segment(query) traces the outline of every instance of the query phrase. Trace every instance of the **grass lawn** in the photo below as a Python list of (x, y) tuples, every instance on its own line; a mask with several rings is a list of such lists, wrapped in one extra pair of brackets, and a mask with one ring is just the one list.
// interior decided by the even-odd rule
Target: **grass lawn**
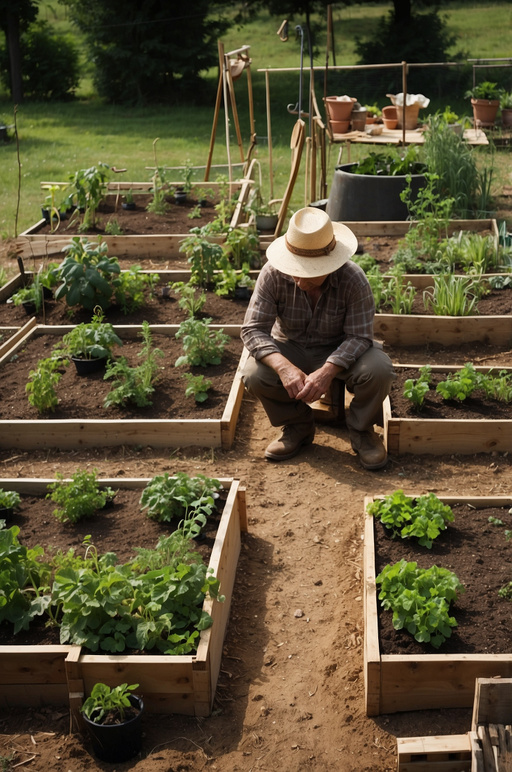
[[(0, 145), (0, 234), (5, 238), (20, 232), (39, 219), (44, 195), (40, 188), (40, 181), (63, 181), (75, 171), (101, 162), (128, 170), (115, 179), (150, 181), (149, 167), (155, 163), (153, 142), (157, 137), (158, 164), (181, 167), (187, 160), (195, 165), (204, 165), (208, 157), (217, 85), (217, 71), (209, 73), (209, 94), (204, 103), (198, 106), (127, 108), (103, 105), (92, 93), (90, 74), (87, 69), (77, 99), (68, 103), (23, 103), (17, 107), (16, 119), (19, 133), (19, 153), (15, 142)], [(302, 20), (291, 21), (289, 42), (282, 43), (276, 33), (280, 22), (261, 13), (257, 20), (241, 28), (230, 30), (223, 41), (226, 51), (250, 44), (251, 67), (257, 146), (255, 156), (260, 162), (265, 191), (270, 193), (267, 117), (264, 73), (257, 71), (265, 68), (298, 67), (300, 62), (299, 48), (294, 36), (294, 24)], [(509, 3), (477, 4), (457, 3), (445, 7), (449, 23), (460, 36), (460, 46), (476, 57), (509, 55), (502, 30), (511, 27), (512, 7)], [(299, 72), (293, 71), (269, 75), (272, 142), (273, 195), (278, 198), (284, 191), (289, 171), (290, 157), (289, 141), (297, 117), (288, 111), (299, 99)], [(353, 44), (355, 35), (369, 33), (386, 7), (358, 5), (334, 11), (336, 64), (353, 64), (355, 60)], [(247, 79), (245, 74), (234, 84), (244, 147), (248, 148), (250, 133), (248, 112)], [(213, 164), (225, 164), (227, 159), (224, 110), (220, 110)], [(42, 16), (63, 29), (70, 28), (63, 7), (55, 7), (45, 0), (41, 10)], [(303, 163), (292, 202), (292, 209), (304, 205), (310, 199), (305, 190)], [(7, 98), (0, 94), (0, 119), (9, 125), (14, 123), (14, 108)], [(315, 66), (325, 65), (325, 34), (319, 32)], [(328, 184), (338, 159), (339, 145), (328, 149)], [(325, 76), (322, 71), (315, 74), (315, 91), (321, 110)], [(232, 119), (230, 125), (230, 149), (232, 162), (240, 160)], [(343, 78), (331, 72), (327, 88), (343, 94)], [(505, 182), (508, 153), (500, 153), (498, 182)], [(367, 154), (372, 146), (354, 146), (351, 150), (351, 160)], [(302, 101), (306, 108), (309, 77), (305, 73), (302, 86)], [(432, 95), (432, 109), (444, 106), (443, 95)], [(451, 100), (452, 107), (470, 112), (470, 106), (461, 100), (459, 107)], [(382, 83), (382, 105), (387, 103), (387, 83)], [(482, 163), (487, 163), (488, 151), (478, 152)], [(18, 214), (18, 181), (21, 185)], [(364, 103), (365, 94), (355, 94)], [(304, 65), (309, 66), (309, 56), (305, 56)], [(214, 169), (209, 177), (214, 180), (216, 173)]]

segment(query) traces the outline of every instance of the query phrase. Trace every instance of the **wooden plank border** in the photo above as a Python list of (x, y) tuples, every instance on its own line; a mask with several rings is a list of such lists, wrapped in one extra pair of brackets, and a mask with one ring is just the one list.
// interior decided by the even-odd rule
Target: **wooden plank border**
[[(16, 448), (26, 450), (53, 447), (68, 449), (130, 445), (146, 445), (158, 448), (196, 446), (229, 448), (233, 442), (244, 391), (241, 373), (249, 353), (243, 348), (224, 410), (220, 419), (147, 419), (107, 420), (98, 418), (55, 420), (50, 419), (18, 420), (0, 420), (0, 447)], [(0, 356), (0, 366), (33, 337), (41, 335), (63, 335), (73, 327), (62, 324), (58, 326), (26, 325), (16, 342)], [(119, 325), (114, 328), (121, 337), (135, 337), (140, 330), (140, 326)], [(151, 331), (174, 336), (178, 325), (153, 325)], [(226, 334), (236, 338), (241, 328), (236, 325), (212, 325), (212, 329), (223, 329)]]
[[(416, 710), (471, 707), (473, 703), (476, 678), (499, 676), (506, 678), (512, 677), (512, 654), (460, 654), (385, 655), (380, 652), (379, 640), (375, 562), (374, 518), (367, 513), (368, 504), (383, 496), (367, 496), (364, 500), (364, 638), (365, 703), (367, 716), (376, 716), (381, 714)], [(476, 508), (491, 506), (512, 506), (512, 496), (467, 497), (463, 496), (438, 496), (446, 504), (466, 503)]]
[[(223, 645), (235, 583), (236, 570), (241, 544), (241, 532), (247, 529), (245, 490), (236, 478), (220, 478), (228, 494), (210, 559), (209, 566), (221, 584), (221, 591), (226, 599), (224, 603), (205, 601), (204, 607), (213, 618), (213, 626), (201, 633), (196, 655), (173, 656), (167, 655), (116, 655), (84, 654), (79, 646), (0, 646), (0, 705), (5, 708), (16, 706), (70, 705), (75, 726), (79, 726), (80, 720), (79, 708), (95, 682), (101, 681), (112, 687), (124, 682), (139, 683), (148, 712), (206, 716), (211, 712), (221, 661)], [(51, 479), (30, 479), (2, 479), (3, 489), (36, 495), (45, 492)], [(143, 489), (151, 478), (103, 478), (98, 481), (102, 486)]]
[[(512, 420), (498, 419), (428, 419), (419, 417), (409, 418), (398, 418), (392, 416), (390, 400), (387, 396), (383, 406), (384, 430), (384, 441), (389, 454), (403, 455), (408, 453), (438, 455), (457, 453), (466, 455), (476, 453), (497, 451), (502, 452), (512, 451)], [(433, 365), (432, 372), (456, 372), (462, 366)], [(512, 368), (476, 366), (476, 370), (481, 372), (498, 371), (512, 371)], [(395, 364), (394, 368), (398, 371), (412, 367), (419, 370), (422, 365)]]

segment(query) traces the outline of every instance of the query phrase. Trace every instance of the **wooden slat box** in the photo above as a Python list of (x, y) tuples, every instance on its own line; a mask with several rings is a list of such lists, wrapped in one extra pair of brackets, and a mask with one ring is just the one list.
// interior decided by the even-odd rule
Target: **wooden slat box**
[[(0, 420), (0, 446), (28, 450), (53, 447), (68, 449), (130, 445), (146, 445), (159, 448), (193, 446), (230, 448), (233, 442), (244, 390), (241, 373), (249, 352), (244, 348), (236, 371), (233, 375), (233, 382), (222, 416), (218, 419), (152, 419), (106, 420), (102, 418), (55, 420), (50, 419), (24, 420)], [(70, 330), (72, 326), (44, 326), (35, 324), (33, 318), (21, 329), (16, 343), (0, 357), (0, 367), (30, 340), (39, 335), (61, 336)], [(135, 338), (139, 333), (142, 327), (120, 325), (114, 328), (121, 338)], [(177, 325), (151, 326), (151, 332), (174, 336), (178, 329)], [(232, 337), (238, 337), (240, 328), (235, 325), (212, 325), (212, 329), (221, 329)]]
[(469, 733), (456, 735), (413, 737), (397, 738), (398, 772), (471, 772), (471, 751)]
[[(109, 254), (124, 258), (133, 258), (135, 262), (142, 259), (157, 258), (175, 258), (179, 255), (181, 241), (189, 235), (188, 233), (178, 234), (156, 234), (149, 235), (104, 235), (101, 240), (107, 244)], [(54, 259), (62, 253), (62, 248), (71, 242), (72, 235), (61, 233), (45, 234), (39, 233), (46, 221), (40, 220), (16, 238), (14, 246), (18, 255), (24, 259), (46, 257)], [(233, 184), (233, 188), (240, 190), (238, 201), (229, 227), (239, 227), (244, 221), (245, 206), (248, 202), (251, 189), (254, 184), (253, 179), (245, 178)], [(149, 196), (150, 183), (110, 183), (109, 188), (112, 196), (131, 189), (137, 193), (147, 191)], [(215, 190), (219, 183), (206, 183), (207, 187)], [(90, 240), (94, 237), (83, 235)]]
[[(205, 716), (211, 712), (220, 666), (223, 643), (228, 621), (241, 541), (240, 533), (247, 530), (245, 490), (235, 478), (220, 478), (228, 494), (211, 555), (209, 566), (220, 581), (221, 591), (226, 598), (224, 603), (205, 601), (204, 608), (212, 617), (213, 623), (209, 629), (201, 632), (196, 655), (173, 656), (169, 655), (105, 655), (84, 653), (80, 646), (71, 645), (51, 646), (0, 646), (0, 704), (4, 710), (14, 706), (69, 705), (73, 714), (77, 716), (84, 694), (88, 695), (96, 682), (100, 681), (112, 687), (124, 682), (140, 684), (140, 691), (149, 712)], [(36, 495), (45, 493), (50, 479), (2, 479), (1, 483), (3, 490), (15, 490), (22, 494)], [(99, 479), (100, 485), (118, 488), (144, 489), (150, 478)]]
[[(440, 455), (448, 453), (468, 454), (497, 451), (503, 452), (512, 451), (512, 420), (472, 419), (425, 419), (420, 416), (413, 418), (397, 418), (392, 416), (390, 400), (388, 396), (383, 404), (384, 432), (384, 439), (388, 452), (392, 454), (403, 455), (407, 453)], [(456, 366), (434, 365), (431, 372), (454, 372), (462, 368)], [(422, 365), (402, 365), (393, 365), (396, 371), (414, 366), (419, 369)], [(478, 366), (475, 370), (487, 372), (493, 368)], [(511, 368), (495, 368), (500, 371), (510, 371)]]
[[(378, 622), (378, 604), (375, 565), (374, 518), (367, 513), (367, 506), (377, 497), (365, 497), (364, 506), (365, 518), (364, 541), (364, 659), (366, 712), (368, 716), (405, 711), (448, 708), (463, 708), (473, 706), (475, 678), (493, 676), (512, 677), (512, 642), (510, 654), (460, 654), (385, 655), (380, 653)], [(476, 508), (512, 506), (511, 496), (489, 497), (438, 496), (443, 502), (452, 506), (457, 503), (468, 503)]]

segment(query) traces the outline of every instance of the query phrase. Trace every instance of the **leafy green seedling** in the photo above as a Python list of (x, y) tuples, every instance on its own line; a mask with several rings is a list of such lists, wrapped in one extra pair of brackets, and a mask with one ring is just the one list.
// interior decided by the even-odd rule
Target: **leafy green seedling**
[(64, 523), (75, 523), (92, 516), (95, 512), (103, 508), (108, 500), (115, 497), (116, 492), (109, 487), (101, 489), (98, 484), (96, 470), (89, 472), (82, 470), (77, 470), (71, 477), (69, 481), (65, 481), (63, 475), (57, 471), (55, 482), (49, 484), (47, 498), (51, 499), (57, 506), (53, 513), (57, 519)]
[(185, 397), (194, 397), (195, 401), (199, 403), (205, 402), (208, 398), (208, 392), (212, 387), (212, 380), (206, 379), (204, 375), (194, 375), (191, 373), (184, 373), (182, 377), (188, 382), (185, 391)]
[(120, 722), (124, 722), (126, 709), (131, 708), (130, 693), (137, 689), (139, 684), (129, 685), (125, 683), (112, 688), (102, 683), (96, 683), (93, 687), (90, 695), (84, 702), (81, 708), (82, 713), (91, 721), (98, 724), (107, 723), (105, 720), (113, 711)]
[(414, 499), (405, 495), (403, 490), (399, 489), (381, 499), (376, 499), (370, 503), (367, 509), (368, 513), (382, 522), (385, 527), (391, 531), (392, 538), (401, 537), (401, 538), (416, 537), (421, 545), (430, 549), (434, 540), (446, 528), (448, 523), (454, 521), (454, 516), (450, 506), (443, 504), (433, 492)]

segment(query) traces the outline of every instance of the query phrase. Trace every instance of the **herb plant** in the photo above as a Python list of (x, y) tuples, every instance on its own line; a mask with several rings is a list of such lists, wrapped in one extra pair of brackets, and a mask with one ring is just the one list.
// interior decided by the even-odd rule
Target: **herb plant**
[(468, 316), (476, 312), (476, 304), (485, 290), (480, 284), (479, 280), (469, 277), (457, 276), (453, 274), (444, 274), (434, 277), (434, 286), (432, 290), (425, 290), (423, 294), (424, 305), (427, 310), (431, 309), (435, 315), (456, 316)]
[(194, 397), (195, 401), (199, 403), (205, 402), (208, 398), (208, 392), (212, 387), (212, 380), (206, 379), (204, 375), (194, 375), (191, 373), (184, 373), (182, 377), (185, 379), (187, 383), (185, 391), (185, 397)]
[(138, 688), (139, 684), (128, 685), (124, 683), (112, 688), (102, 683), (98, 682), (93, 687), (90, 695), (84, 702), (80, 710), (89, 720), (99, 724), (106, 723), (104, 719), (111, 713), (115, 713), (121, 723), (125, 720), (125, 710), (132, 707), (129, 697), (131, 692)]
[(403, 490), (399, 489), (382, 499), (375, 499), (368, 507), (367, 511), (384, 525), (391, 533), (392, 538), (401, 537), (401, 538), (416, 537), (419, 544), (430, 549), (435, 538), (447, 527), (447, 523), (453, 522), (454, 516), (450, 507), (444, 504), (432, 493), (418, 497), (414, 499), (405, 495)]
[(146, 290), (153, 292), (159, 280), (158, 274), (149, 274), (143, 273), (140, 265), (135, 265), (130, 267), (127, 271), (121, 271), (113, 282), (114, 290), (114, 297), (117, 305), (126, 316), (144, 306), (146, 302), (145, 295)]
[(179, 298), (178, 303), (179, 307), (187, 313), (189, 317), (195, 317), (200, 313), (206, 302), (206, 293), (202, 291), (198, 292), (196, 288), (189, 282), (175, 282), (170, 285)]
[(183, 340), (183, 349), (185, 353), (176, 360), (175, 366), (200, 366), (205, 367), (211, 364), (220, 364), (229, 337), (221, 330), (214, 330), (210, 329), (211, 318), (200, 320), (190, 318), (181, 323), (175, 337)]
[(189, 234), (180, 244), (180, 250), (185, 253), (188, 262), (190, 266), (191, 274), (190, 282), (195, 285), (205, 287), (209, 284), (213, 283), (216, 271), (220, 270), (228, 264), (228, 259), (221, 245), (208, 239), (212, 229), (207, 226), (201, 228), (197, 227), (190, 230)]
[(416, 379), (407, 379), (404, 384), (404, 396), (411, 401), (416, 410), (420, 410), (423, 405), (425, 397), (430, 388), (431, 370), (431, 366), (427, 365), (420, 368), (420, 376)]
[(463, 368), (454, 374), (449, 374), (446, 380), (437, 384), (436, 391), (441, 394), (444, 399), (449, 400), (463, 401), (468, 397), (479, 387), (481, 379), (479, 374), (471, 363), (466, 363)]
[(140, 364), (134, 367), (129, 366), (125, 357), (120, 357), (114, 362), (108, 362), (104, 379), (114, 379), (111, 390), (104, 400), (104, 407), (107, 408), (113, 405), (124, 405), (132, 403), (138, 407), (145, 407), (152, 404), (150, 397), (154, 391), (156, 382), (161, 368), (158, 363), (158, 359), (164, 356), (163, 352), (158, 348), (153, 348), (151, 330), (148, 322), (143, 322), (141, 334), (143, 341), (142, 348), (138, 355), (141, 359)]
[(434, 565), (428, 569), (419, 569), (417, 563), (402, 560), (392, 565), (387, 565), (376, 578), (376, 582), (380, 587), (379, 597), (385, 610), (391, 610), (393, 614), (393, 625), (396, 630), (404, 629), (414, 636), (415, 640), (422, 643), (429, 643), (437, 650), (446, 639), (451, 636), (452, 629), (458, 625), (455, 619), (449, 612), (450, 605), (464, 589), (456, 575), (448, 570)]
[(63, 376), (63, 369), (69, 364), (69, 360), (63, 360), (54, 356), (39, 361), (35, 370), (30, 371), (29, 376), (29, 380), (25, 387), (29, 403), (38, 410), (39, 414), (54, 410), (58, 404), (58, 397), (55, 388)]
[(47, 497), (58, 506), (53, 513), (58, 520), (64, 523), (75, 523), (92, 516), (98, 510), (102, 509), (108, 500), (114, 498), (116, 492), (109, 487), (101, 489), (97, 482), (97, 471), (88, 472), (80, 469), (71, 475), (70, 481), (65, 481), (63, 475), (57, 471), (55, 482), (49, 484)]
[(189, 510), (200, 510), (207, 515), (211, 514), (215, 504), (216, 493), (221, 487), (219, 480), (199, 475), (192, 477), (185, 473), (177, 473), (172, 477), (167, 473), (155, 477), (148, 483), (141, 496), (140, 502), (142, 510), (147, 509), (147, 516), (159, 522), (167, 522), (185, 517)]

